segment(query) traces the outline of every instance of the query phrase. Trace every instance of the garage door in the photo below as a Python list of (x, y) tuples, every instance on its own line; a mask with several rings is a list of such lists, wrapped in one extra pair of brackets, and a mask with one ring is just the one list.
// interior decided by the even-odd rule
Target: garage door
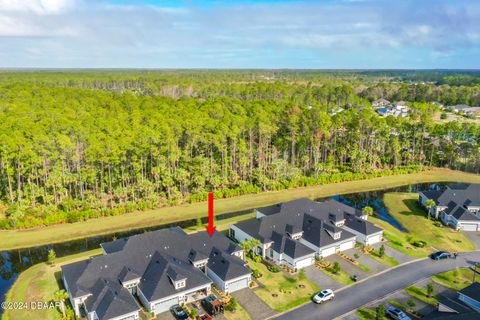
[(310, 257), (308, 258), (296, 261), (295, 263), (295, 267), (299, 269), (302, 268), (312, 265), (314, 262), (314, 258)]
[(329, 247), (331, 248), (324, 249), (322, 250), (320, 255), (324, 257), (331, 255), (336, 253), (335, 247)]
[(179, 297), (175, 297), (175, 298), (170, 299), (159, 303), (155, 305), (154, 309), (156, 314), (158, 314), (169, 310), (171, 306), (172, 306), (179, 303), (178, 298)]
[(372, 244), (377, 243), (381, 241), (381, 235), (376, 235), (368, 237), (367, 244)]
[(461, 230), (468, 231), (477, 231), (478, 229), (478, 225), (476, 224), (463, 224), (463, 222), (460, 226)]
[(340, 246), (340, 251), (342, 251), (354, 248), (354, 241), (348, 241), (350, 242), (342, 243)]
[(248, 278), (244, 278), (233, 282), (228, 283), (228, 288), (227, 286), (226, 291), (228, 291), (230, 293), (237, 291), (241, 289), (249, 287), (248, 286)]

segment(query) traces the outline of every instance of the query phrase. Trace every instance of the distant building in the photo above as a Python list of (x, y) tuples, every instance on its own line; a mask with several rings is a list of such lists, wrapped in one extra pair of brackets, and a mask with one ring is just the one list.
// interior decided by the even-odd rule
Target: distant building
[(386, 106), (390, 104), (390, 101), (389, 101), (385, 99), (381, 98), (382, 99), (378, 99), (372, 102), (372, 107), (381, 107)]
[(346, 109), (344, 109), (340, 107), (336, 107), (329, 109), (329, 112), (327, 112), (331, 115), (334, 115), (342, 112)]
[(459, 104), (454, 106), (453, 105), (452, 109), (454, 112), (459, 113), (465, 111), (467, 109), (471, 108), (470, 106), (462, 104)]
[(393, 106), (388, 106), (377, 109), (376, 111), (380, 116), (385, 117), (389, 116), (400, 117), (407, 117), (409, 113), (409, 107), (404, 105), (397, 105)]

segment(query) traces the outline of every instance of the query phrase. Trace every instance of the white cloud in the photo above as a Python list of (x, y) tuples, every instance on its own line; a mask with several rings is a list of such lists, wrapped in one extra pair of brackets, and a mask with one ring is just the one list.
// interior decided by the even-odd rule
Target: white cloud
[[(178, 8), (167, 8), (134, 4), (124, 5), (108, 3), (104, 0), (0, 0), (0, 56), (4, 56), (9, 44), (14, 42), (16, 50), (25, 50), (25, 61), (61, 61), (55, 54), (62, 51), (62, 63), (78, 66), (89, 61), (110, 66), (130, 66), (147, 61), (162, 66), (174, 61), (192, 63), (217, 56), (226, 59), (247, 61), (255, 58), (248, 55), (282, 55), (292, 51), (302, 51), (313, 57), (329, 52), (400, 50), (413, 47), (434, 51), (454, 52), (456, 48), (478, 47), (478, 36), (480, 32), (480, 4), (466, 0), (461, 0), (455, 3), (445, 0), (427, 0), (423, 1), (405, 0), (397, 2), (377, 0), (359, 1), (298, 2), (233, 5), (216, 5), (208, 7), (197, 7), (190, 5)], [(26, 50), (33, 45), (36, 50)]]
[(58, 14), (70, 9), (74, 7), (76, 0), (0, 0), (0, 12), (4, 11), (23, 12), (32, 12), (38, 14)]

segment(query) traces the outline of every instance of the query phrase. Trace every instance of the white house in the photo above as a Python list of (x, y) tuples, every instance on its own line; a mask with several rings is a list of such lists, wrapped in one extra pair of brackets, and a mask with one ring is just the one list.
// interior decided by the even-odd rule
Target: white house
[(419, 192), (419, 200), (420, 204), (426, 207), (426, 202), (430, 199), (435, 202), (435, 206), (429, 209), (428, 213), (441, 220), (444, 224), (452, 227), (457, 230), (472, 231), (480, 231), (480, 184), (454, 184), (449, 186), (446, 190), (434, 190)]
[(293, 268), (302, 268), (314, 264), (315, 256), (324, 257), (343, 251), (354, 248), (356, 242), (369, 245), (381, 241), (383, 230), (367, 221), (367, 216), (358, 210), (333, 200), (319, 203), (306, 198), (300, 199), (263, 208), (256, 209), (256, 218), (240, 222), (230, 227), (230, 236), (240, 242), (250, 239), (258, 239), (261, 245), (256, 249), (258, 254), (273, 261), (278, 264), (284, 264)]

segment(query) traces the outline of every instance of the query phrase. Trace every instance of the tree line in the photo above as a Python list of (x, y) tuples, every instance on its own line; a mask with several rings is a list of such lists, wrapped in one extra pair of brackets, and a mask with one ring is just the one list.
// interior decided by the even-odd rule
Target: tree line
[[(256, 80), (245, 82), (246, 75), (241, 75), (235, 80), (213, 74), (199, 76), (200, 80), (189, 75), (150, 75), (144, 84), (127, 89), (140, 75), (133, 73), (116, 75), (114, 80), (102, 73), (88, 85), (77, 86), (86, 79), (65, 72), (57, 76), (46, 74), (32, 76), (35, 81), (0, 82), (0, 228), (23, 228), (89, 219), (95, 217), (204, 199), (207, 192), (213, 190), (225, 197), (241, 194), (420, 170), (424, 166), (444, 166), (478, 172), (480, 165), (478, 144), (480, 133), (478, 124), (457, 122), (435, 123), (431, 118), (439, 107), (415, 98), (416, 84), (368, 83), (359, 92), (357, 80), (317, 79), (317, 85), (305, 84), (303, 79), (286, 81)], [(412, 98), (410, 118), (378, 117), (370, 102), (392, 86), (408, 89), (397, 98)], [(159, 94), (159, 81), (170, 87), (177, 80), (189, 94)], [(14, 73), (8, 76), (10, 80), (18, 76)], [(339, 107), (346, 110), (337, 113)]]

